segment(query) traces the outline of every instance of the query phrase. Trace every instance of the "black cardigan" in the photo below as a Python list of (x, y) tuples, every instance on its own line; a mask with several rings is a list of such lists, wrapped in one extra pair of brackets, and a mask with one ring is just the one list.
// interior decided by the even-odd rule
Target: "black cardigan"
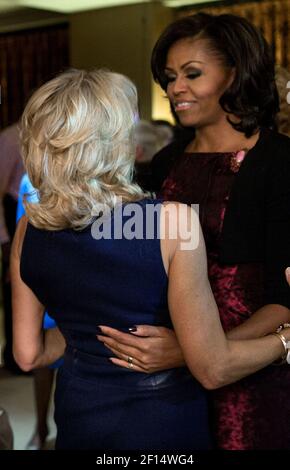
[[(233, 264), (253, 262), (263, 262), (265, 269), (265, 287), (264, 304), (272, 303), (284, 305), (290, 308), (290, 289), (285, 279), (284, 272), (285, 268), (290, 265), (290, 138), (267, 129), (262, 129), (258, 142), (247, 154), (236, 176), (230, 195), (224, 221), (221, 237), (221, 246), (219, 256), (220, 262), (224, 264)], [(152, 171), (153, 191), (159, 191), (177, 156), (184, 151), (192, 136), (186, 135), (185, 139), (173, 143), (160, 151), (154, 158), (152, 162)]]

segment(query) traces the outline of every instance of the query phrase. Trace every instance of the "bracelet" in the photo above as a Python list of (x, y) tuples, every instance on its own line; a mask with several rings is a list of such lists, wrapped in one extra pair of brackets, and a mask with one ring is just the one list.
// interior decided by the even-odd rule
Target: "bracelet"
[(271, 334), (279, 338), (283, 345), (285, 353), (286, 354), (288, 353), (287, 342), (287, 341), (284, 335), (280, 333), (279, 333), (276, 332)]
[[(280, 365), (286, 363), (290, 364), (290, 341), (287, 341), (284, 335), (280, 332), (271, 333), (271, 334), (279, 338), (283, 345), (284, 349), (284, 353), (281, 357), (281, 358), (273, 362), (275, 363), (272, 364), (276, 365)], [(288, 328), (288, 325), (287, 327), (283, 325), (282, 330), (285, 328)], [(287, 325), (289, 324), (284, 324)]]
[(276, 331), (276, 333), (280, 333), (283, 329), (288, 328), (290, 327), (290, 323), (283, 323), (285, 324), (280, 324)]

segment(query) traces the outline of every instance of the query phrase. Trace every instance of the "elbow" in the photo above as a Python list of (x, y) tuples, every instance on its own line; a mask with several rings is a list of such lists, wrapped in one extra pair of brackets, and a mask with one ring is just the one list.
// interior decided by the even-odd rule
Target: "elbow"
[(29, 372), (33, 370), (34, 368), (33, 364), (28, 363), (20, 361), (16, 361), (18, 365), (20, 368), (21, 369), (25, 372)]
[(36, 368), (35, 362), (34, 358), (30, 357), (26, 354), (21, 352), (14, 349), (13, 352), (14, 358), (18, 366), (25, 372), (29, 372)]
[(21, 359), (19, 359), (16, 355), (15, 360), (20, 369), (24, 371), (25, 372), (29, 372), (34, 369), (34, 367), (33, 363), (27, 362)]
[(221, 387), (226, 384), (218, 377), (209, 376), (207, 377), (201, 378), (199, 381), (206, 390), (213, 390), (217, 389)]
[(195, 375), (197, 379), (205, 389), (210, 390), (214, 390), (222, 387), (229, 383), (227, 379), (226, 369), (227, 369), (225, 364), (215, 365), (211, 364), (206, 368), (199, 374)]

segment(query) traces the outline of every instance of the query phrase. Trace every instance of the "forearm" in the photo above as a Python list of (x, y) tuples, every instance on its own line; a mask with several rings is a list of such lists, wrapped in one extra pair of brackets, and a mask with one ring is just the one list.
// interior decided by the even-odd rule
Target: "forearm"
[[(200, 381), (205, 388), (212, 389), (219, 388), (239, 380), (271, 364), (286, 352), (279, 337), (272, 334), (265, 335), (265, 331), (260, 331), (261, 337), (254, 339), (228, 340), (225, 336), (218, 318), (218, 311), (214, 312), (212, 302), (210, 298), (205, 302), (205, 295), (203, 291), (201, 297), (196, 301), (195, 322), (190, 315), (190, 310), (183, 309), (185, 315), (181, 322), (179, 317), (175, 324), (176, 333), (184, 354), (186, 362), (193, 375)], [(274, 323), (274, 329), (270, 321), (268, 326), (273, 332), (281, 321), (288, 319), (279, 315), (278, 324)], [(286, 341), (290, 341), (290, 327), (282, 331)], [(208, 311), (212, 312), (211, 316), (206, 317)], [(179, 299), (178, 310), (183, 299)], [(272, 305), (267, 307), (273, 313)], [(200, 302), (205, 303), (201, 307)]]
[(23, 356), (18, 362), (21, 368), (27, 371), (32, 370), (38, 368), (45, 367), (53, 363), (57, 360), (62, 357), (64, 352), (65, 346), (65, 341), (63, 336), (59, 329), (56, 327), (42, 331), (39, 337), (38, 346), (34, 354), (30, 354), (30, 361)]
[(265, 336), (265, 335), (275, 331), (278, 327), (281, 324), (290, 322), (290, 310), (282, 305), (274, 304), (269, 304), (271, 305), (266, 305), (255, 312), (250, 318), (240, 325), (230, 331), (226, 335), (228, 339), (233, 340), (253, 339)]
[[(226, 363), (224, 363), (223, 377), (219, 387), (232, 383), (241, 379), (244, 377), (254, 373), (263, 368), (271, 364), (276, 360), (283, 356), (284, 352), (284, 348), (282, 343), (279, 338), (274, 335), (269, 335), (255, 340), (241, 341), (228, 341), (229, 350)], [(247, 342), (246, 348), (245, 346), (245, 342)]]
[[(230, 367), (232, 361), (234, 362), (233, 368), (229, 368), (227, 372), (228, 376), (227, 383), (238, 380), (243, 377), (250, 374), (271, 363), (276, 359), (274, 351), (265, 365), (265, 358), (262, 350), (258, 356), (256, 354), (257, 341), (249, 341), (248, 345), (249, 349), (245, 351), (243, 340), (254, 340), (265, 336), (276, 331), (279, 325), (285, 323), (290, 323), (290, 310), (282, 305), (267, 305), (256, 311), (250, 318), (240, 325), (227, 333), (227, 339), (232, 341), (228, 342), (229, 348), (228, 352), (229, 356), (228, 363)], [(180, 359), (174, 363), (174, 367), (182, 367), (186, 364), (181, 353), (178, 357)], [(254, 355), (256, 360), (249, 364), (250, 360)], [(176, 345), (176, 356), (179, 348), (179, 342)], [(278, 340), (278, 348), (281, 347)], [(270, 337), (272, 342), (274, 337)], [(269, 341), (267, 337), (266, 341)]]
[[(282, 357), (285, 351), (280, 339), (274, 335), (270, 334), (262, 338), (251, 340), (234, 341), (230, 340), (226, 341), (223, 347), (216, 346), (215, 351), (208, 351), (210, 356), (197, 363), (192, 355), (187, 350), (186, 361), (188, 366), (192, 373), (202, 384), (206, 389), (217, 389), (237, 381), (271, 364), (276, 360)], [(290, 329), (286, 329), (289, 331), (285, 334), (288, 342)]]
[(44, 346), (43, 353), (41, 359), (41, 366), (46, 366), (51, 364), (63, 356), (65, 348), (65, 341), (63, 336), (58, 327), (53, 328), (45, 329), (44, 338)]

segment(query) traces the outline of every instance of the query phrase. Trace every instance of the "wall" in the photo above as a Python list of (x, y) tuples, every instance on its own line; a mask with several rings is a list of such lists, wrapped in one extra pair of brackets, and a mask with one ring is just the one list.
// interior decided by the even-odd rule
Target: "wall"
[(31, 8), (16, 8), (16, 9), (5, 11), (0, 11), (0, 34), (5, 33), (11, 34), (17, 31), (30, 30), (37, 28), (47, 27), (53, 25), (66, 23), (68, 19), (67, 15), (60, 14), (56, 12), (42, 10)]

